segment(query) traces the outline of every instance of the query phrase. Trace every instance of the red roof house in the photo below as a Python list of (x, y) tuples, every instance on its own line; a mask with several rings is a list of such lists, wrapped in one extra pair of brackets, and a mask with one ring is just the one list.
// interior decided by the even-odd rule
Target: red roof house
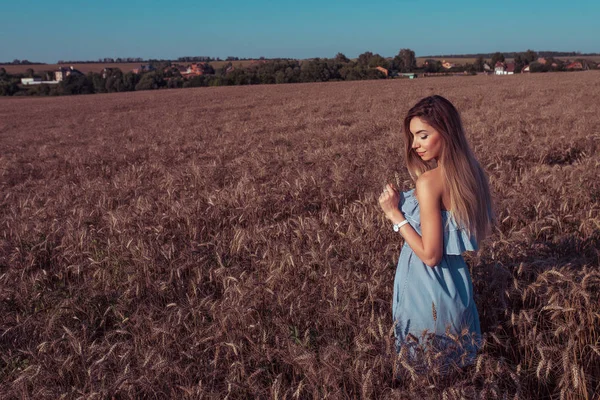
[(571, 70), (583, 70), (583, 66), (581, 62), (572, 62), (566, 66), (566, 69)]
[(383, 73), (386, 77), (388, 77), (389, 73), (388, 69), (385, 68), (380, 66), (377, 66), (376, 69)]

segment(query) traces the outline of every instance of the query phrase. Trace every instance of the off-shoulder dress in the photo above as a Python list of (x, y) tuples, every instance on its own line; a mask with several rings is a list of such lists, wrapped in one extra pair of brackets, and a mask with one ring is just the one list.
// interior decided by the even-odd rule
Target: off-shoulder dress
[[(448, 352), (453, 355), (445, 358), (447, 362), (454, 361), (461, 367), (472, 363), (479, 345), (481, 335), (479, 318), (473, 295), (473, 286), (468, 267), (461, 253), (467, 251), (476, 251), (478, 247), (474, 237), (469, 235), (466, 230), (458, 226), (450, 211), (442, 209), (443, 235), (443, 257), (440, 263), (434, 267), (427, 266), (413, 251), (405, 241), (397, 265), (394, 283), (392, 312), (395, 325), (396, 346), (399, 353), (404, 344), (414, 350), (415, 339), (421, 339), (423, 331), (427, 330), (435, 339), (435, 345), (444, 348), (453, 343), (452, 339), (467, 331), (470, 339), (462, 341), (464, 347), (460, 351)], [(413, 189), (402, 193), (399, 207), (412, 227), (421, 235), (420, 213), (418, 202)]]

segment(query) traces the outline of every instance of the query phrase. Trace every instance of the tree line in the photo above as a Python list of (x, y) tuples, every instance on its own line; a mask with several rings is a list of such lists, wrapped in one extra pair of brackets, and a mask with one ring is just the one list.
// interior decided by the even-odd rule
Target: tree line
[[(56, 85), (41, 84), (24, 87), (20, 86), (20, 79), (26, 77), (38, 77), (44, 80), (53, 80), (53, 71), (37, 73), (31, 68), (22, 74), (8, 74), (4, 68), (0, 68), (0, 95), (61, 95), (105, 93), (173, 88), (265, 84), (364, 80), (369, 79), (383, 79), (388, 77), (385, 71), (401, 73), (419, 72), (426, 73), (467, 73), (474, 74), (485, 71), (486, 63), (492, 71), (497, 61), (504, 62), (507, 57), (501, 52), (491, 53), (489, 60), (480, 55), (473, 62), (451, 68), (445, 68), (439, 60), (427, 59), (422, 67), (418, 68), (414, 51), (407, 48), (400, 50), (396, 56), (390, 59), (368, 51), (359, 55), (354, 61), (339, 52), (334, 58), (317, 58), (301, 61), (293, 59), (263, 59), (256, 63), (246, 67), (236, 66), (233, 58), (217, 70), (205, 61), (203, 75), (184, 77), (171, 61), (150, 61), (151, 70), (142, 73), (124, 72), (117, 68), (108, 68), (102, 73), (91, 72), (86, 75), (72, 74)], [(539, 54), (532, 50), (514, 54), (515, 73), (519, 73), (525, 65), (530, 65), (530, 72), (560, 71), (565, 69), (565, 62), (547, 56), (545, 65), (537, 62)], [(203, 57), (181, 57), (179, 61), (206, 59)]]
[[(600, 53), (582, 53), (578, 51), (569, 52), (549, 51), (538, 51), (537, 53), (539, 57), (573, 57), (596, 56), (600, 56)], [(432, 58), (476, 58), (480, 57), (487, 58), (491, 58), (495, 53), (474, 53), (472, 54), (445, 54), (439, 55), (427, 56), (425, 57)], [(522, 54), (522, 52), (501, 52), (507, 58), (515, 58), (518, 54)]]
[[(233, 59), (217, 69), (207, 64), (203, 75), (184, 78), (179, 70), (169, 61), (150, 62), (153, 70), (139, 74), (131, 72), (124, 72), (117, 68), (106, 69), (104, 73), (91, 72), (86, 75), (72, 74), (66, 77), (57, 85), (40, 84), (24, 88), (19, 87), (20, 79), (26, 77), (38, 77), (50, 80), (51, 71), (37, 75), (31, 68), (23, 74), (9, 75), (4, 68), (0, 68), (0, 95), (61, 95), (105, 93), (173, 88), (286, 83), (320, 82), (387, 78), (386, 74), (375, 68), (379, 66), (386, 68), (396, 68), (402, 71), (411, 71), (416, 69), (416, 58), (412, 50), (403, 49), (390, 61), (378, 54), (367, 52), (360, 55), (357, 60), (351, 60), (340, 52), (333, 58), (317, 58), (303, 61), (288, 59), (263, 60), (247, 67), (235, 66)], [(182, 61), (188, 59), (183, 56)]]
[(35, 62), (33, 62), (25, 59), (23, 60), (15, 59), (11, 62), (0, 62), (0, 65), (24, 65), (41, 64), (43, 65), (47, 63)]

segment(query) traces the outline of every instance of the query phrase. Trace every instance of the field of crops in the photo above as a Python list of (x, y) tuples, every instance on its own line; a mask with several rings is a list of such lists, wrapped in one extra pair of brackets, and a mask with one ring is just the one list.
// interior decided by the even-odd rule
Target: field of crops
[[(597, 399), (600, 388), (600, 71), (506, 76), (483, 76), (187, 89), (45, 98), (1, 98), (0, 108), (0, 398), (7, 398), (357, 398), (540, 398)], [(460, 109), (470, 143), (490, 178), (499, 224), (478, 253), (467, 255), (485, 342), (475, 365), (444, 375), (434, 368), (424, 375), (416, 373), (394, 353), (391, 312), (393, 277), (402, 242), (383, 215), (377, 201), (381, 187), (398, 173), (404, 191), (412, 185), (403, 162), (401, 119), (415, 101), (432, 93), (446, 96)]]

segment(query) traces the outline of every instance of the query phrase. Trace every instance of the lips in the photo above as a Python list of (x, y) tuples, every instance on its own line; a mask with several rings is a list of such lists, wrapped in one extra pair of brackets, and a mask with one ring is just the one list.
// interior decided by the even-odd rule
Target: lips
[(418, 155), (422, 157), (423, 156), (425, 152), (417, 152)]

